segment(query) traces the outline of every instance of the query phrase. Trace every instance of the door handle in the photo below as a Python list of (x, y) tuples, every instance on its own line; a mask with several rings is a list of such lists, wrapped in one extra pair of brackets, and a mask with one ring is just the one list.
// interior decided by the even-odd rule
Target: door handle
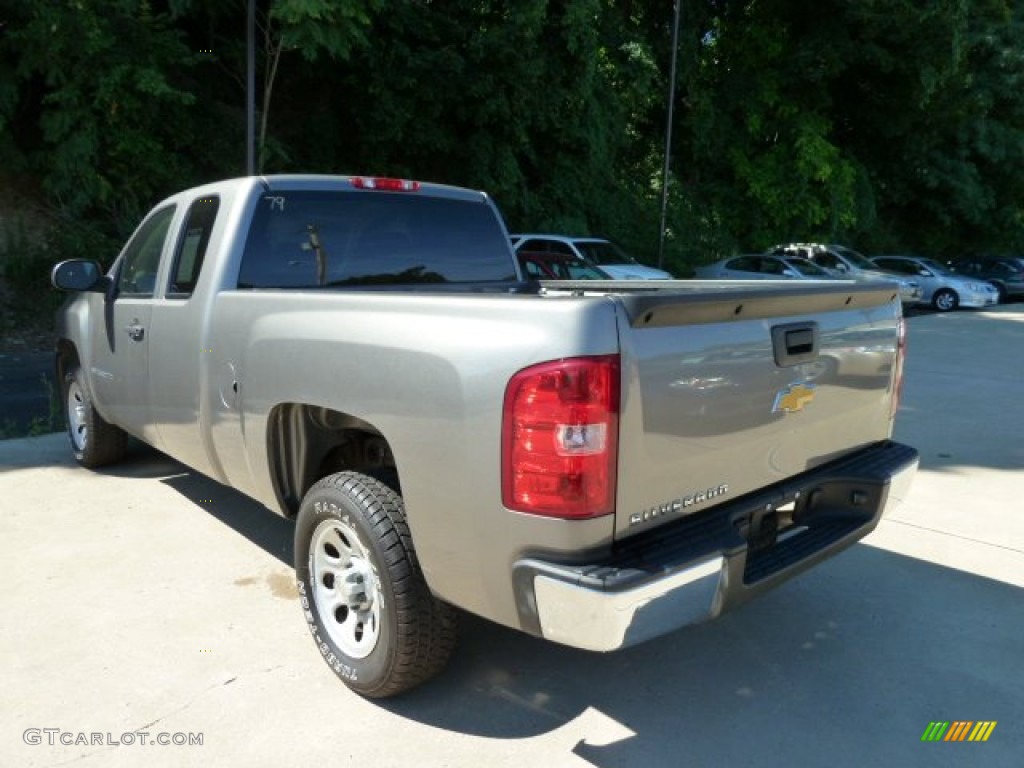
[(136, 323), (124, 327), (130, 338), (133, 341), (139, 342), (143, 340), (145, 332), (144, 327)]
[(771, 332), (775, 362), (780, 367), (790, 367), (813, 360), (819, 356), (820, 350), (820, 334), (817, 322), (808, 322), (787, 324), (772, 327)]

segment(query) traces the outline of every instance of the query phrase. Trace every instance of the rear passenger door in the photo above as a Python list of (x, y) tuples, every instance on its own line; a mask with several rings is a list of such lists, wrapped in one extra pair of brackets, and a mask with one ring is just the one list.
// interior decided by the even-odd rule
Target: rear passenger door
[(203, 339), (206, 328), (205, 310), (213, 290), (211, 270), (203, 267), (213, 261), (209, 254), (211, 243), (220, 242), (219, 214), (222, 208), (220, 195), (197, 196), (189, 201), (179, 233), (169, 255), (170, 265), (164, 276), (153, 307), (152, 324), (153, 345), (150, 363), (149, 398), (153, 423), (158, 432), (159, 448), (201, 472), (210, 473), (209, 457), (203, 442), (200, 424), (203, 397), (209, 395), (203, 384), (209, 381), (209, 360), (213, 356), (215, 342)]

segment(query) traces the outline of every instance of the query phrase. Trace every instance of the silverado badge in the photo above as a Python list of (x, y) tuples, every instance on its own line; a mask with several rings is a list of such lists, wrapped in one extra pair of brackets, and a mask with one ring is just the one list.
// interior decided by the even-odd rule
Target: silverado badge
[(792, 413), (799, 411), (813, 400), (815, 396), (815, 385), (809, 382), (792, 384), (776, 394), (772, 410), (773, 413), (781, 412)]

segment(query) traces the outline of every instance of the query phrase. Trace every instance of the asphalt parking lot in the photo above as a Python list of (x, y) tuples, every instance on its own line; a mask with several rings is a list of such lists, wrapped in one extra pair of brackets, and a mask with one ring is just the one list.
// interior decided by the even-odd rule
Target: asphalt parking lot
[[(1024, 745), (1024, 307), (1009, 304), (987, 311), (911, 317), (906, 382), (896, 437), (919, 448), (923, 462), (908, 502), (863, 543), (721, 620), (615, 654), (597, 655), (556, 646), (465, 616), (455, 658), (441, 678), (405, 697), (380, 704), (364, 700), (342, 687), (319, 658), (300, 615), (292, 580), (290, 524), (237, 493), (144, 449), (123, 464), (95, 474), (75, 467), (62, 434), (0, 442), (0, 670), (0, 766), (278, 766), (315, 764), (393, 766), (637, 766), (1021, 766)], [(996, 721), (986, 743), (921, 742), (933, 721)]]

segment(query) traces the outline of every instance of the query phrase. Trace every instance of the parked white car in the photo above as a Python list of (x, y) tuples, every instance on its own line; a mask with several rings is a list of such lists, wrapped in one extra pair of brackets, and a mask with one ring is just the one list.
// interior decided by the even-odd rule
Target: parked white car
[(514, 234), (510, 236), (515, 252), (548, 253), (573, 255), (584, 259), (597, 266), (614, 280), (660, 280), (673, 279), (672, 275), (666, 271), (644, 265), (623, 251), (618, 245), (604, 238), (588, 237), (576, 237), (547, 234)]
[(954, 274), (935, 260), (923, 257), (899, 255), (886, 255), (872, 258), (872, 262), (882, 269), (912, 277), (920, 283), (923, 293), (922, 300), (941, 312), (951, 311), (959, 307), (979, 308), (995, 305), (999, 302), (999, 293), (996, 287), (981, 279), (973, 279)]

